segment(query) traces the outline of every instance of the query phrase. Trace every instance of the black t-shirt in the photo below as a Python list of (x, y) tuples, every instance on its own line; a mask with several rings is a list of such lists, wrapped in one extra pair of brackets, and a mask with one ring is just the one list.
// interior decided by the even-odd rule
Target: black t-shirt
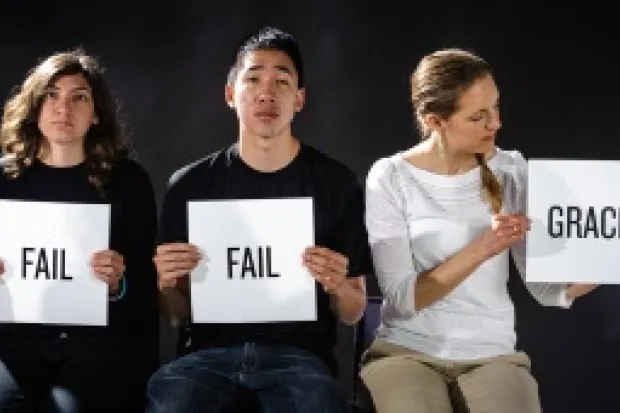
[(125, 259), (126, 294), (121, 300), (109, 302), (108, 327), (8, 323), (0, 324), (0, 334), (25, 339), (29, 336), (48, 337), (87, 335), (91, 337), (102, 335), (111, 338), (133, 337), (140, 342), (151, 341), (150, 346), (157, 347), (158, 333), (158, 316), (156, 272), (152, 261), (157, 228), (157, 207), (151, 181), (145, 170), (132, 160), (124, 160), (116, 167), (103, 195), (88, 181), (88, 173), (85, 163), (70, 167), (51, 167), (36, 161), (14, 180), (0, 171), (0, 199), (95, 204), (111, 204), (110, 248), (120, 253)]
[[(236, 144), (212, 154), (177, 171), (172, 177), (163, 201), (158, 243), (188, 242), (187, 202), (192, 200), (255, 199), (294, 197), (312, 197), (314, 207), (315, 243), (343, 254), (349, 258), (349, 277), (362, 276), (371, 272), (371, 262), (364, 220), (364, 201), (362, 188), (353, 172), (344, 165), (302, 142), (299, 154), (287, 165), (278, 171), (265, 173), (254, 170), (241, 160)], [(192, 348), (226, 347), (248, 342), (269, 343), (287, 345), (307, 350), (321, 357), (334, 372), (337, 366), (331, 353), (336, 341), (336, 318), (330, 308), (329, 295), (316, 285), (318, 322), (290, 322), (223, 324), (191, 324)], [(222, 267), (221, 272), (226, 275), (226, 269)]]

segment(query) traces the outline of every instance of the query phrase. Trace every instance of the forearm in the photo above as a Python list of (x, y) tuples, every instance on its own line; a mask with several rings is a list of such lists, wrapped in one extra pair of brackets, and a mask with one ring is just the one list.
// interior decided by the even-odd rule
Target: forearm
[(179, 284), (173, 287), (165, 287), (161, 288), (161, 296), (164, 306), (172, 324), (176, 326), (183, 324), (190, 316), (191, 310), (189, 295), (189, 291), (186, 285), (182, 284)]
[(414, 289), (414, 306), (416, 312), (430, 306), (447, 295), (476, 270), (485, 260), (484, 256), (475, 244), (470, 244), (454, 255), (432, 269), (421, 273), (414, 281), (414, 286), (409, 287)]
[(332, 307), (335, 311), (340, 321), (345, 324), (350, 325), (357, 323), (362, 316), (367, 304), (366, 293), (362, 285), (352, 285), (349, 281), (345, 281), (341, 287), (334, 292), (331, 296)]

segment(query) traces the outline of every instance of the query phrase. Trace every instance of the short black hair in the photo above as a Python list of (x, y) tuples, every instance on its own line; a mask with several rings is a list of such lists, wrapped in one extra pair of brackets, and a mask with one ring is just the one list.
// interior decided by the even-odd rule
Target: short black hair
[(247, 53), (258, 50), (275, 50), (283, 52), (291, 59), (297, 73), (298, 81), (298, 88), (304, 88), (304, 74), (303, 61), (297, 41), (291, 34), (280, 29), (268, 26), (262, 28), (255, 32), (250, 34), (244, 39), (236, 50), (234, 61), (229, 71), (227, 80), (229, 84), (234, 83), (240, 64)]

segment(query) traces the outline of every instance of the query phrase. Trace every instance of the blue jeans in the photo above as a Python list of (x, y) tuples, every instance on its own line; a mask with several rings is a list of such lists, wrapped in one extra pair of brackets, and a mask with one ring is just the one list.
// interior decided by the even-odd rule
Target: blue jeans
[(196, 412), (221, 413), (259, 412), (264, 413), (342, 413), (346, 411), (345, 402), (330, 371), (320, 358), (303, 350), (281, 346), (246, 343), (241, 346), (200, 350), (173, 361), (159, 369), (150, 379), (147, 390), (148, 402), (147, 413), (192, 413)]

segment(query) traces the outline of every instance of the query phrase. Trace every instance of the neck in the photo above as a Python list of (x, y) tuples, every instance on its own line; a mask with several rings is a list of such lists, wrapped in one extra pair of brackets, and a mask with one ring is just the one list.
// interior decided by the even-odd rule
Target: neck
[(436, 139), (429, 139), (429, 152), (433, 157), (436, 168), (438, 173), (449, 175), (456, 175), (465, 173), (476, 167), (478, 164), (474, 155), (469, 153), (460, 153), (452, 151), (444, 146)]
[(241, 158), (247, 165), (256, 170), (262, 172), (272, 172), (283, 168), (293, 160), (299, 151), (300, 146), (300, 142), (295, 138), (289, 133), (267, 138), (256, 136), (252, 136), (246, 133), (240, 133), (239, 138), (239, 153)]
[(54, 145), (48, 145), (41, 148), (38, 155), (38, 159), (45, 164), (54, 167), (69, 167), (77, 165), (84, 161), (85, 157), (84, 151), (82, 145), (68, 145), (64, 146)]

